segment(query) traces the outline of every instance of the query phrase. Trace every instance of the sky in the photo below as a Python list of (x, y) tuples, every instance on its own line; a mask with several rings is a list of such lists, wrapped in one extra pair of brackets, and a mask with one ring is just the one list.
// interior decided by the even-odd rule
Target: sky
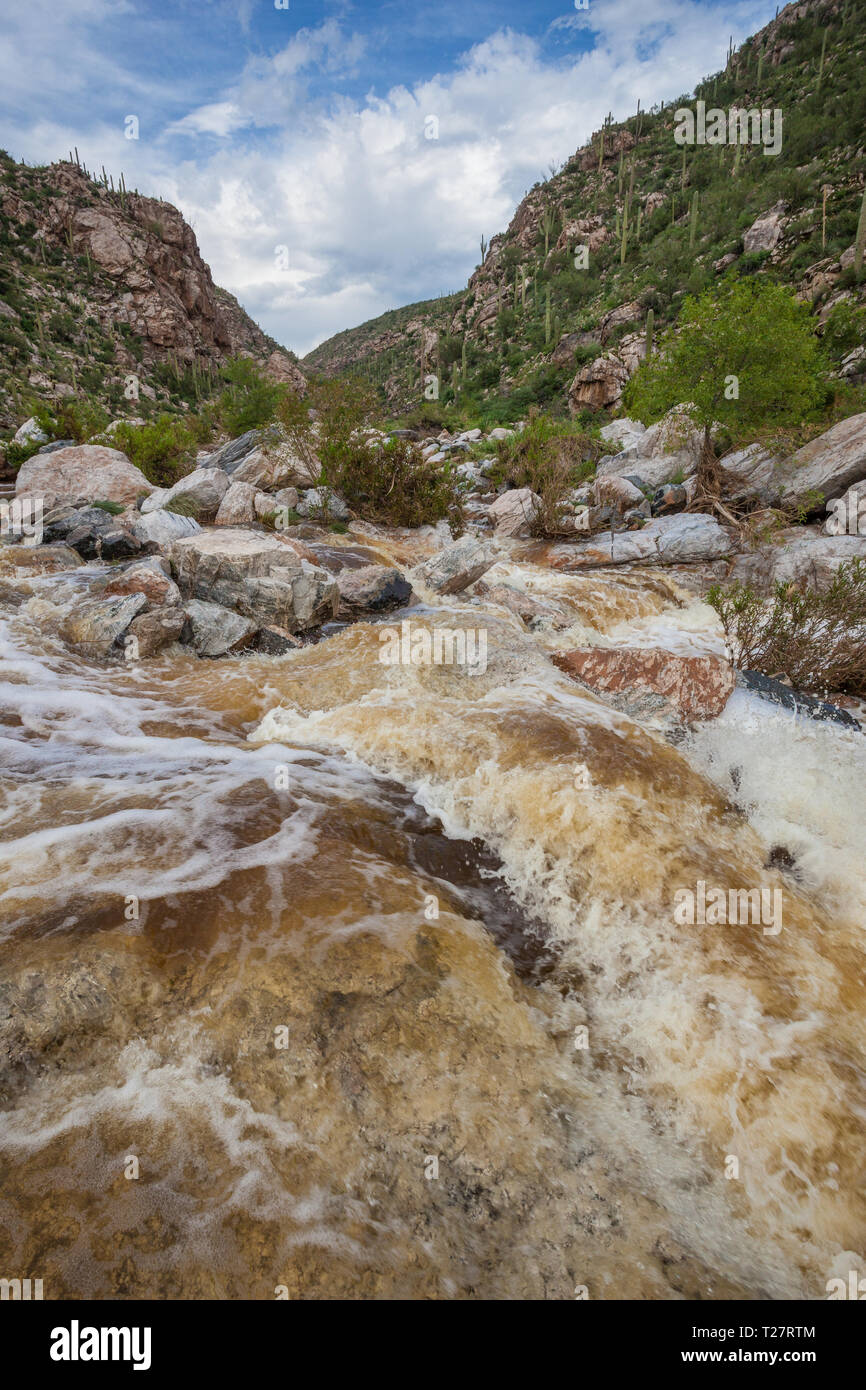
[(521, 197), (588, 139), (610, 110), (615, 119), (692, 92), (699, 79), (723, 67), (730, 36), (738, 44), (774, 17), (777, 0), (586, 0), (525, 0), (150, 0), (0, 0), (0, 147), (34, 165), (64, 158), (74, 146), (90, 170), (123, 171), (127, 186), (176, 204), (190, 222), (216, 281), (231, 291), (267, 333), (302, 356), (334, 333), (401, 305), (462, 289), (480, 259), (480, 239), (505, 230)]

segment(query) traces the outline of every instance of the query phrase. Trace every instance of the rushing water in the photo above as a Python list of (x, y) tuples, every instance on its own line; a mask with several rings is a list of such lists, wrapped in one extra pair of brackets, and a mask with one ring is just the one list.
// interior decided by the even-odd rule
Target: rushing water
[[(487, 669), (382, 664), (382, 624), (359, 623), (286, 657), (200, 661), (181, 648), (148, 663), (97, 665), (71, 653), (57, 634), (65, 610), (105, 581), (98, 565), (56, 576), (0, 567), (0, 759), (4, 796), (0, 824), (0, 1274), (44, 1279), (45, 1297), (415, 1297), (570, 1298), (584, 1285), (592, 1298), (824, 1297), (828, 1277), (864, 1267), (864, 964), (866, 743), (859, 733), (795, 720), (737, 691), (721, 719), (680, 738), (658, 720), (642, 725), (586, 694), (550, 663), (550, 652), (587, 642), (721, 650), (713, 613), (662, 573), (567, 575), (545, 568), (543, 552), (515, 550), (485, 581), (510, 586), (550, 611), (532, 633), (500, 602), (458, 597), (386, 621), (486, 631)], [(677, 925), (674, 895), (698, 883), (781, 891), (784, 927)], [(372, 534), (330, 540), (329, 564), (418, 553), (413, 537)]]

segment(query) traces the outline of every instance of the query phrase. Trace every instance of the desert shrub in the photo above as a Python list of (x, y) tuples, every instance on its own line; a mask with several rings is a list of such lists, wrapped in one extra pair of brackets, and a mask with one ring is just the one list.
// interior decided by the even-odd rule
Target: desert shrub
[(34, 412), (38, 423), (51, 440), (72, 438), (78, 443), (85, 442), (105, 429), (109, 422), (109, 415), (103, 407), (86, 397), (66, 397), (51, 406), (42, 406)]
[(498, 442), (497, 463), (492, 475), (495, 481), (507, 483), (516, 488), (528, 487), (540, 497), (541, 505), (532, 526), (534, 534), (547, 535), (563, 532), (563, 516), (573, 509), (567, 505), (569, 494), (595, 472), (596, 463), (605, 450), (602, 442), (587, 429), (558, 422), (541, 415), (530, 417), (523, 431), (509, 439)]
[(197, 441), (195, 432), (186, 421), (168, 414), (162, 414), (152, 422), (138, 426), (123, 421), (114, 432), (113, 439), (114, 446), (121, 449), (154, 486), (169, 487), (188, 473)]
[(231, 437), (237, 437), (250, 430), (268, 425), (276, 418), (278, 406), (286, 391), (286, 387), (272, 381), (265, 376), (259, 365), (250, 358), (239, 357), (226, 364), (221, 373), (228, 383), (218, 399), (217, 409), (221, 424)]
[(866, 696), (866, 563), (857, 559), (840, 567), (827, 589), (798, 590), (792, 583), (779, 583), (768, 601), (749, 586), (737, 583), (725, 592), (716, 584), (706, 596), (720, 617), (737, 665), (770, 676), (786, 675), (794, 687), (808, 691), (843, 691)]
[(350, 507), (366, 519), (392, 525), (415, 527), (445, 518), (460, 526), (461, 511), (454, 473), (449, 465), (430, 464), (415, 442), (402, 438), (384, 442), (368, 439), (365, 433), (378, 404), (371, 386), (359, 378), (314, 382), (307, 402), (287, 392), (278, 408), (279, 420), (293, 448), (308, 465), (320, 466), (322, 483), (340, 494)]

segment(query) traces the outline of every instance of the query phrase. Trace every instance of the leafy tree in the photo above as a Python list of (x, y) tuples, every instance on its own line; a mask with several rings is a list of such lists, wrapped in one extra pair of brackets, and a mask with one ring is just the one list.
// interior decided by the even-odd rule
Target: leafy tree
[(655, 354), (643, 363), (626, 388), (624, 403), (630, 414), (653, 422), (673, 407), (681, 404), (704, 435), (702, 479), (707, 486), (714, 459), (709, 435), (715, 422), (725, 427), (734, 442), (743, 442), (764, 427), (798, 424), (821, 403), (825, 395), (827, 366), (808, 311), (786, 287), (752, 277), (728, 282), (721, 287), (686, 299), (677, 325), (664, 335)]
[(268, 379), (255, 361), (245, 357), (238, 357), (227, 363), (221, 373), (229, 384), (221, 394), (218, 406), (221, 422), (230, 436), (238, 436), (254, 428), (260, 428), (272, 422), (275, 416), (278, 404), (285, 393), (285, 387)]

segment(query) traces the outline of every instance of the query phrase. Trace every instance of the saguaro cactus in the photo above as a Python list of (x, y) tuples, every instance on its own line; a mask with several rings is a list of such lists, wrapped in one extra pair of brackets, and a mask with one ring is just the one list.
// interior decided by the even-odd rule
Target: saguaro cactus
[(697, 191), (694, 192), (691, 207), (689, 245), (692, 250), (696, 243), (698, 223), (699, 196)]
[(650, 307), (647, 312), (646, 321), (646, 357), (648, 358), (652, 355), (654, 334), (654, 311)]

